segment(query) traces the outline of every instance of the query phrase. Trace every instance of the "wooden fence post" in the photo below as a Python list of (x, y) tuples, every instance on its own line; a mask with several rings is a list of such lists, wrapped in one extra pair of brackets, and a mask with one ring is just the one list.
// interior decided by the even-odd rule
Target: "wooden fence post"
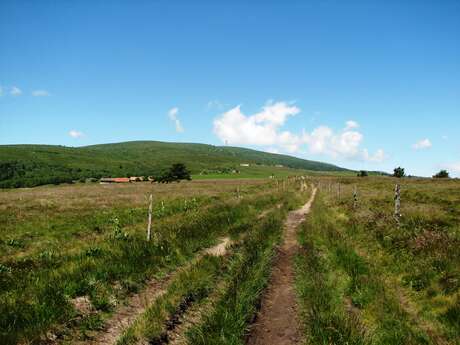
[(394, 204), (395, 202), (394, 216), (399, 226), (401, 215), (400, 208), (401, 204), (400, 197), (400, 185), (396, 183), (395, 187)]
[(354, 207), (356, 210), (358, 202), (358, 197), (357, 186), (355, 185), (353, 193), (354, 203)]
[(149, 201), (148, 219), (147, 236), (147, 241), (150, 241), (151, 239), (151, 228), (152, 218), (153, 198), (152, 194), (150, 194)]

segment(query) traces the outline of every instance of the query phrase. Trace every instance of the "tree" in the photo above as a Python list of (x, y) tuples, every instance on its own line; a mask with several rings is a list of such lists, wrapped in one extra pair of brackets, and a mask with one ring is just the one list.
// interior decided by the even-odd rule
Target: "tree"
[(190, 172), (183, 163), (176, 163), (171, 166), (171, 168), (160, 176), (155, 179), (157, 181), (161, 183), (168, 183), (176, 181), (185, 180), (191, 180)]
[(368, 176), (368, 172), (364, 170), (360, 170), (357, 175), (359, 177), (366, 177)]
[(404, 168), (398, 167), (394, 169), (394, 173), (393, 176), (399, 178), (401, 178), (405, 176), (405, 173)]
[(449, 178), (449, 173), (445, 170), (440, 170), (438, 173), (433, 176), (433, 178)]
[(190, 172), (183, 163), (176, 163), (171, 167), (170, 172), (174, 179), (177, 180), (191, 180)]

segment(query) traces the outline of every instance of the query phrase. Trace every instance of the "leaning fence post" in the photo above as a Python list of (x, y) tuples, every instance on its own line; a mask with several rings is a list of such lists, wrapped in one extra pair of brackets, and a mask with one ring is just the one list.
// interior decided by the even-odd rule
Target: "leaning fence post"
[(401, 215), (400, 208), (401, 204), (400, 197), (400, 185), (396, 183), (395, 188), (394, 202), (395, 204), (394, 215), (395, 219), (399, 225)]
[(355, 185), (353, 193), (354, 203), (354, 208), (357, 208), (358, 198), (357, 186)]
[(151, 239), (151, 232), (152, 214), (152, 208), (153, 198), (152, 194), (150, 194), (149, 201), (148, 219), (147, 236), (147, 241), (150, 241)]

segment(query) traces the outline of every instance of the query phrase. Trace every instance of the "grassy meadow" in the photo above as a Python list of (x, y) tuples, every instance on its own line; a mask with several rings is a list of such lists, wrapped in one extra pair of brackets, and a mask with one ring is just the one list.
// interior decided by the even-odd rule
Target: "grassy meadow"
[[(299, 193), (297, 186), (287, 184), (286, 190), (279, 190), (273, 180), (209, 180), (175, 183), (166, 185), (145, 183), (113, 185), (83, 184), (0, 191), (1, 256), (0, 261), (0, 344), (30, 343), (34, 344), (87, 342), (101, 329), (104, 323), (131, 295), (142, 290), (149, 280), (162, 278), (182, 267), (182, 271), (169, 286), (163, 299), (149, 308), (120, 341), (130, 344), (129, 339), (154, 339), (164, 331), (164, 323), (185, 300), (197, 303), (208, 296), (214, 285), (227, 281), (224, 294), (234, 294), (242, 289), (251, 295), (245, 306), (250, 309), (239, 313), (239, 335), (244, 333), (244, 324), (254, 312), (257, 300), (269, 274), (268, 263), (281, 232), (283, 218), (288, 210), (301, 204), (309, 195)], [(230, 255), (223, 257), (198, 256), (199, 252), (219, 242), (222, 237), (230, 237), (234, 242)], [(146, 231), (148, 200), (150, 193), (154, 195), (153, 214), (153, 241), (146, 242)], [(91, 313), (83, 313), (75, 302), (82, 298), (90, 302)], [(152, 319), (156, 326), (152, 329), (152, 322), (141, 321)], [(234, 309), (244, 301), (235, 301)], [(229, 303), (226, 297), (221, 303)]]
[[(310, 197), (312, 188), (302, 192), (298, 181), (287, 179), (279, 184), (275, 179), (206, 179), (168, 184), (135, 183), (114, 185), (80, 184), (6, 190), (0, 191), (0, 344), (97, 344), (107, 322), (137, 294), (141, 294), (153, 282), (161, 285), (161, 294), (154, 298), (114, 338), (114, 343), (121, 345), (149, 343), (160, 344), (243, 345), (260, 304), (261, 297), (268, 283), (287, 213), (305, 203)], [(459, 344), (460, 334), (460, 182), (456, 180), (398, 179), (387, 177), (370, 177), (360, 178), (332, 173), (307, 177), (307, 183), (319, 190), (310, 213), (298, 232), (299, 251), (295, 258), (295, 284), (306, 344), (352, 344), (375, 345), (398, 344)], [(146, 242), (148, 197), (153, 194), (153, 240)], [(401, 184), (401, 217), (398, 222), (394, 216), (394, 183)], [(229, 244), (223, 254), (211, 255), (206, 250), (220, 243), (224, 238)], [(78, 304), (85, 300), (87, 310)], [(352, 197), (356, 188), (357, 202)]]
[[(456, 180), (369, 178), (322, 178), (317, 180), (321, 191), (307, 220), (299, 233), (299, 240), (302, 249), (296, 260), (297, 286), (308, 344), (460, 344), (460, 183)], [(401, 216), (399, 224), (394, 217), (394, 183), (401, 183)], [(358, 202), (354, 206), (353, 191), (356, 185)]]

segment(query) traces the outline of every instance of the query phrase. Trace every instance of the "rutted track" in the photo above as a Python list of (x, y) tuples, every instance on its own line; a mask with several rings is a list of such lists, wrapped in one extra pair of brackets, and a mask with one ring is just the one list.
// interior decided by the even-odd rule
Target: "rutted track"
[(142, 291), (138, 294), (133, 295), (129, 300), (128, 304), (122, 307), (117, 311), (105, 322), (103, 330), (98, 333), (94, 339), (82, 343), (87, 344), (111, 345), (115, 344), (126, 328), (136, 320), (139, 316), (143, 314), (152, 303), (166, 292), (169, 285), (179, 273), (188, 269), (195, 263), (202, 259), (204, 255), (209, 255), (220, 256), (225, 255), (227, 246), (231, 245), (231, 240), (226, 236), (216, 245), (201, 252), (191, 261), (164, 278), (159, 280), (154, 279), (150, 281)]

